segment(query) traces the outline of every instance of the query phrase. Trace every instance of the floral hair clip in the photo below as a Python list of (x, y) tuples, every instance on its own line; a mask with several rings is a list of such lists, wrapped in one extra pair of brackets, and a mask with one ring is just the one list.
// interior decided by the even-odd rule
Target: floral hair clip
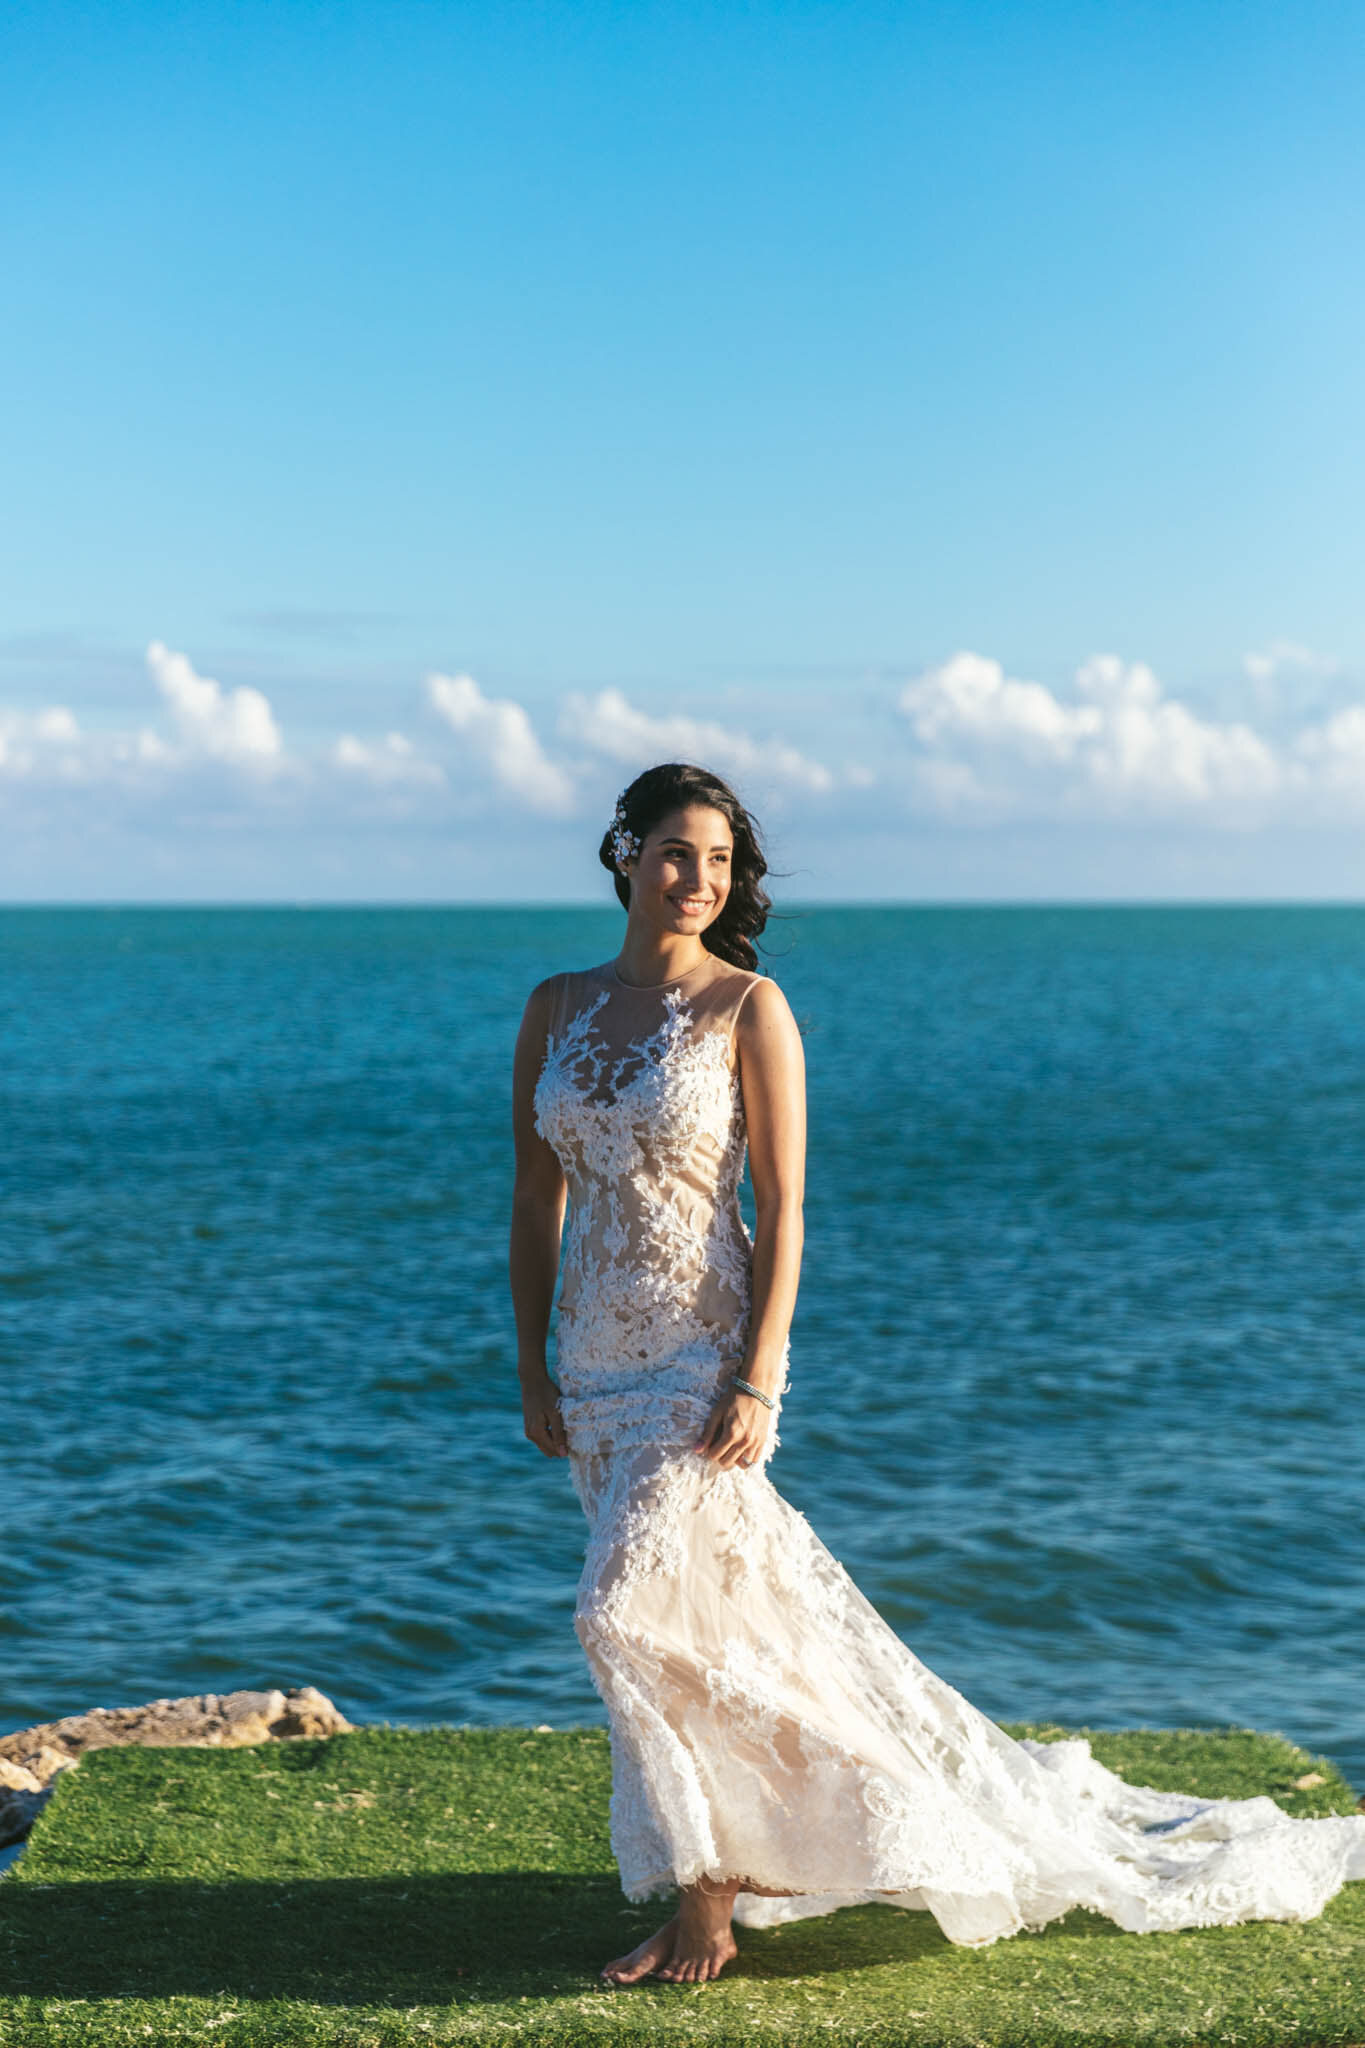
[(641, 843), (639, 837), (628, 829), (625, 824), (626, 812), (623, 796), (618, 798), (611, 835), (614, 856), (618, 867), (624, 868), (628, 860), (639, 852)]

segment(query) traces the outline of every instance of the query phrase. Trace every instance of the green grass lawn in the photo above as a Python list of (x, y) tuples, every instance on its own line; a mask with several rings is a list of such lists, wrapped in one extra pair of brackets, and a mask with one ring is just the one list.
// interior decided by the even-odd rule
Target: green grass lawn
[[(665, 1901), (629, 1907), (620, 1891), (606, 1833), (610, 1761), (604, 1732), (379, 1728), (240, 1750), (118, 1748), (93, 1752), (60, 1779), (24, 1854), (0, 1883), (0, 2043), (21, 2048), (118, 2048), (206, 2042), (232, 2047), (491, 2042), (923, 2043), (925, 2048), (1099, 2048), (1099, 2044), (1237, 2044), (1237, 2048), (1365, 2043), (1365, 1883), (1349, 1883), (1318, 1920), (1135, 1936), (1082, 1909), (1046, 1929), (971, 1951), (947, 1943), (931, 1916), (871, 1905), (768, 1931), (737, 1929), (740, 1956), (714, 1984), (611, 1989), (597, 1982), (599, 1964), (637, 1941), (671, 1909)], [(1133, 1781), (1227, 1797), (1268, 1792), (1292, 1813), (1352, 1812), (1356, 1798), (1337, 1770), (1279, 1737), (1245, 1732), (1095, 1732), (1006, 1723), (1011, 1735), (1089, 1734), (1097, 1757)], [(1292, 1780), (1316, 1768), (1328, 1783), (1296, 1792)]]

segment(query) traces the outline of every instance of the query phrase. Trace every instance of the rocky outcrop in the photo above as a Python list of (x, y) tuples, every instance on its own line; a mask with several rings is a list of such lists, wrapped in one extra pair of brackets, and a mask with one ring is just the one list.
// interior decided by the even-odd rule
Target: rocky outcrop
[(73, 1767), (74, 1760), (49, 1749), (42, 1749), (34, 1756), (33, 1763), (41, 1762), (47, 1775), (41, 1777), (35, 1769), (0, 1756), (0, 1848), (27, 1835), (37, 1814), (50, 1795), (51, 1783), (60, 1770)]
[(352, 1725), (320, 1691), (307, 1685), (285, 1691), (276, 1689), (158, 1699), (143, 1706), (95, 1709), (0, 1736), (0, 1848), (26, 1835), (60, 1771), (73, 1767), (88, 1749), (127, 1744), (156, 1745), (243, 1746), (276, 1739), (326, 1736), (350, 1730)]

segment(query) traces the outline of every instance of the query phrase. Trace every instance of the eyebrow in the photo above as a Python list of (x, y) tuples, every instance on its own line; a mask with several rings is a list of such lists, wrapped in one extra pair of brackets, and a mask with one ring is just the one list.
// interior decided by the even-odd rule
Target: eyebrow
[[(659, 844), (664, 845), (680, 845), (692, 848), (696, 843), (682, 835), (668, 835)], [(709, 850), (714, 851), (730, 852), (732, 847), (731, 843), (721, 842), (714, 842)]]

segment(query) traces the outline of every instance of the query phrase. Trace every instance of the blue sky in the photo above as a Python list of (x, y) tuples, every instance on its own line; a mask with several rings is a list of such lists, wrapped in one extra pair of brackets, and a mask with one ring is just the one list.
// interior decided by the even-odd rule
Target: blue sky
[(651, 760), (687, 755), (732, 776), (801, 897), (1333, 896), (1365, 894), (1363, 95), (1365, 16), (1353, 5), (649, 5), (53, 5), (2, 20), (6, 426), (0, 633), (0, 894), (16, 898), (602, 899), (595, 848), (619, 788)]

